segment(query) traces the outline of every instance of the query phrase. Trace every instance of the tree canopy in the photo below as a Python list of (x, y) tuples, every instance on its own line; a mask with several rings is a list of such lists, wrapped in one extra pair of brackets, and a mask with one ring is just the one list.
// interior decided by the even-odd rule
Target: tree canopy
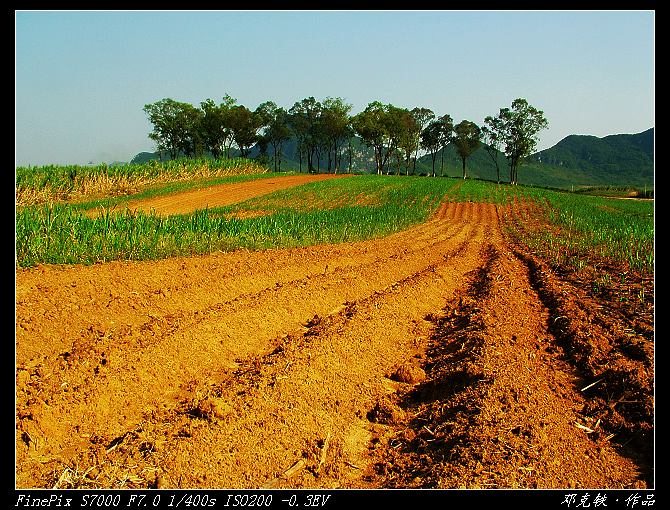
[[(487, 116), (481, 127), (467, 119), (456, 125), (449, 114), (438, 115), (431, 109), (419, 106), (409, 109), (372, 100), (359, 114), (351, 115), (352, 105), (338, 97), (327, 97), (322, 102), (311, 96), (296, 102), (287, 110), (270, 101), (263, 102), (253, 111), (226, 93), (219, 104), (208, 98), (197, 106), (167, 98), (143, 106), (153, 128), (148, 137), (155, 142), (159, 153), (171, 158), (210, 155), (215, 158), (231, 157), (231, 148), (235, 146), (242, 157), (249, 157), (254, 147), (258, 149), (258, 158), (272, 159), (275, 171), (280, 171), (286, 145), (290, 140), (302, 172), (304, 162), (309, 172), (320, 172), (323, 166), (330, 172), (337, 172), (343, 167), (342, 160), (348, 154), (350, 171), (355, 138), (372, 150), (376, 174), (399, 172), (404, 167), (404, 174), (416, 173), (416, 164), (420, 149), (431, 156), (433, 177), (435, 173), (437, 153), (441, 154), (440, 174), (444, 176), (444, 152), (452, 144), (462, 161), (463, 178), (467, 176), (466, 161), (484, 142), (487, 151), (495, 163), (500, 183), (500, 172), (497, 157), (502, 150), (510, 163), (510, 182), (516, 185), (518, 168), (522, 161), (534, 151), (538, 141), (538, 132), (549, 125), (543, 113), (532, 106), (524, 99), (515, 99), (509, 108), (501, 108), (497, 116)], [(266, 153), (272, 146), (272, 155)]]
[(144, 109), (154, 127), (148, 137), (156, 142), (158, 150), (167, 152), (173, 160), (181, 153), (191, 156), (195, 156), (195, 149), (200, 141), (200, 134), (196, 128), (199, 121), (199, 111), (190, 104), (177, 101), (167, 98), (154, 103), (145, 105)]
[(524, 159), (534, 152), (539, 140), (538, 133), (549, 126), (543, 112), (530, 105), (524, 98), (518, 98), (513, 101), (510, 108), (501, 108), (496, 120), (489, 121), (489, 127), (495, 135), (496, 139), (500, 140), (510, 164), (510, 184), (517, 184), (518, 168)]
[(453, 142), (462, 161), (462, 174), (464, 180), (467, 177), (466, 170), (466, 160), (481, 144), (481, 130), (473, 121), (464, 120), (454, 127), (454, 133)]

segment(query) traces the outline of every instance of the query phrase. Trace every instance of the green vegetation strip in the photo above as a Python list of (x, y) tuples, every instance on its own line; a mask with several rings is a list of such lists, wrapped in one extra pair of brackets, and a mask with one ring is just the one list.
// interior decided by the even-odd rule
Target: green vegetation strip
[(525, 231), (523, 241), (547, 259), (559, 265), (581, 268), (586, 265), (609, 260), (618, 264), (624, 264), (630, 269), (652, 274), (654, 267), (654, 201), (628, 200), (591, 196), (524, 186), (498, 185), (487, 181), (467, 180), (448, 194), (448, 200), (508, 204), (515, 200), (526, 200), (540, 205), (544, 211), (544, 219), (549, 227)]
[(548, 253), (560, 265), (573, 265), (578, 268), (586, 264), (588, 259), (596, 257), (626, 264), (632, 270), (652, 273), (654, 268), (654, 203), (647, 201), (625, 200), (577, 195), (566, 193), (546, 193), (545, 196), (549, 203), (548, 220), (561, 228), (562, 236), (555, 236), (548, 232), (540, 233), (535, 240), (545, 246)]
[[(361, 176), (314, 183), (268, 195), (267, 204), (286, 204), (275, 208), (270, 215), (245, 219), (226, 216), (233, 208), (220, 208), (166, 217), (140, 212), (134, 214), (129, 211), (114, 214), (108, 209), (98, 218), (89, 218), (72, 206), (65, 204), (23, 208), (16, 216), (17, 264), (23, 268), (40, 263), (66, 264), (81, 263), (86, 264), (117, 259), (147, 260), (179, 255), (206, 253), (219, 250), (227, 251), (240, 248), (256, 249), (299, 246), (331, 242), (349, 242), (390, 234), (425, 220), (441, 199), (440, 192), (448, 187), (446, 182), (433, 188), (427, 180)], [(377, 196), (378, 205), (355, 205), (366, 192)], [(294, 196), (296, 205), (310, 201), (311, 207), (290, 207)], [(337, 207), (328, 208), (325, 203), (337, 199)], [(318, 205), (311, 200), (315, 193), (322, 197)], [(256, 207), (264, 208), (268, 205), (256, 200)]]
[[(631, 268), (647, 271), (653, 270), (653, 203), (591, 197), (521, 186), (498, 185), (490, 182), (449, 178), (363, 175), (316, 182), (254, 198), (237, 205), (166, 217), (140, 212), (111, 213), (108, 207), (100, 217), (89, 218), (76, 206), (65, 204), (41, 205), (21, 208), (16, 215), (16, 256), (18, 267), (28, 267), (43, 263), (61, 264), (92, 263), (120, 259), (145, 260), (239, 249), (258, 249), (303, 246), (321, 243), (351, 242), (388, 235), (425, 221), (443, 200), (483, 202), (507, 204), (514, 200), (530, 200), (542, 205), (546, 220), (555, 228), (530, 232), (524, 240), (550, 258), (560, 258), (559, 262), (588, 260), (594, 254), (628, 263)], [(242, 214), (261, 212), (248, 218)]]
[(105, 196), (126, 195), (138, 188), (144, 188), (149, 185), (168, 182), (197, 180), (218, 177), (266, 173), (267, 169), (254, 161), (240, 158), (215, 160), (210, 158), (194, 159), (184, 159), (163, 162), (155, 161), (138, 164), (84, 166), (80, 165), (52, 165), (33, 167), (17, 167), (15, 171), (15, 190), (17, 206), (22, 206), (75, 199), (96, 194)]

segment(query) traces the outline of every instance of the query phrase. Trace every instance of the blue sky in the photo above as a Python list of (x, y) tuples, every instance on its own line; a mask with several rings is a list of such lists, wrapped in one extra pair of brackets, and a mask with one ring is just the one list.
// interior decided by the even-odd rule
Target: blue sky
[(520, 96), (545, 113), (550, 127), (541, 133), (538, 149), (548, 148), (570, 134), (606, 135), (639, 132), (654, 126), (655, 11), (641, 11), (15, 11), (15, 135), (16, 165), (81, 164), (130, 160), (138, 152), (156, 150), (148, 135), (151, 130), (143, 106), (167, 97), (197, 105), (208, 97), (219, 103), (226, 93), (251, 110), (269, 99), (286, 108), (307, 97), (340, 97), (352, 105), (354, 115), (376, 100), (411, 109), (416, 106), (431, 108), (438, 116), (447, 113), (457, 122), (466, 119), (479, 123)]

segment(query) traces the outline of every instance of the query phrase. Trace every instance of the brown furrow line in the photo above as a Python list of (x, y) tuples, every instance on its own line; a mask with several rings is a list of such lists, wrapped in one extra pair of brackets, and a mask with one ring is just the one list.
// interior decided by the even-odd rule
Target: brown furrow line
[[(128, 358), (127, 372), (129, 376), (125, 383), (115, 382), (114, 385), (108, 388), (99, 388), (88, 393), (87, 401), (81, 403), (81, 411), (85, 411), (88, 406), (92, 406), (92, 411), (96, 412), (100, 411), (100, 404), (96, 404), (96, 395), (99, 397), (105, 394), (98, 392), (107, 391), (113, 387), (117, 387), (117, 395), (115, 399), (118, 403), (122, 404), (127, 401), (128, 398), (131, 398), (133, 391), (132, 386), (128, 386), (128, 384), (139, 384), (143, 386), (146, 395), (147, 390), (150, 394), (151, 392), (150, 386), (148, 386), (139, 379), (136, 383), (132, 383), (132, 374), (135, 367), (131, 365), (131, 360)], [(62, 405), (58, 403), (58, 398), (53, 399), (46, 408), (38, 402), (33, 402), (26, 411), (27, 412), (31, 413), (32, 418), (30, 419), (33, 421), (39, 422), (41, 418), (50, 413), (49, 408), (57, 415), (67, 416), (72, 413), (76, 414), (78, 412), (76, 407), (67, 406), (68, 398), (64, 396)], [(114, 426), (108, 427), (108, 432), (104, 434), (103, 433), (101, 428), (97, 435), (114, 435), (115, 434), (114, 430), (121, 432), (124, 430), (132, 429), (138, 425), (129, 415), (127, 418), (114, 418), (111, 422), (119, 423), (116, 427)], [(42, 445), (42, 452), (54, 451), (59, 449), (57, 435), (52, 434), (47, 443)], [(413, 281), (411, 275), (402, 280), (392, 285), (389, 285), (384, 292), (396, 292), (398, 288), (408, 286), (410, 281)], [(435, 271), (434, 265), (429, 267), (424, 267), (421, 271), (422, 277), (429, 278)], [(458, 249), (454, 253), (442, 252), (439, 256), (446, 260), (445, 264), (449, 263), (448, 260), (451, 254), (455, 256), (458, 252)], [(103, 419), (110, 419), (110, 413), (115, 407), (111, 400), (106, 405), (113, 404), (106, 414), (103, 414)], [(82, 427), (79, 428), (79, 432), (80, 438), (82, 433), (86, 435), (86, 421), (82, 421)], [(100, 375), (100, 380), (106, 380), (108, 385), (114, 382), (104, 377), (104, 368)], [(63, 428), (64, 432), (70, 429), (67, 423), (68, 419), (65, 419)], [(160, 368), (161, 360), (155, 360), (154, 362), (158, 368)], [(32, 434), (26, 430), (25, 432), (31, 437), (36, 434), (32, 429)], [(83, 383), (91, 383), (91, 380), (84, 380)], [(180, 353), (174, 352), (172, 355), (180, 356)], [(69, 437), (72, 435), (71, 432), (64, 433)], [(80, 394), (84, 396), (83, 389), (80, 389)], [(78, 440), (75, 438), (72, 444), (76, 444)], [(108, 367), (114, 365), (114, 363), (110, 362)], [(210, 370), (204, 368), (206, 364), (201, 367), (201, 369)], [(32, 443), (32, 439), (28, 439), (29, 444)], [(173, 360), (172, 365), (176, 367)], [(177, 389), (177, 393), (182, 390)], [(85, 437), (81, 440), (85, 442)], [(466, 238), (470, 236), (462, 236)], [(36, 403), (38, 407), (34, 407)], [(120, 424), (121, 428), (117, 428)], [(434, 249), (434, 246), (429, 249)]]
[[(397, 263), (426, 249), (427, 245), (445, 241), (463, 228), (463, 224), (453, 225), (432, 221), (399, 236), (351, 245), (288, 251), (295, 254), (295, 264), (263, 271), (264, 259), (273, 252), (258, 254), (259, 262), (254, 266), (239, 261), (244, 255), (231, 253), (232, 259), (238, 261), (231, 272), (223, 262), (205, 270), (215, 272), (205, 279), (184, 267), (178, 269), (169, 261), (158, 262), (167, 269), (156, 282), (140, 276), (142, 269), (153, 264), (113, 264), (80, 269), (90, 274), (83, 284), (72, 282), (68, 275), (79, 268), (56, 270), (57, 279), (52, 287), (46, 287), (43, 282), (33, 284), (32, 296), (17, 290), (17, 336), (19, 340), (25, 335), (35, 339), (42, 329), (51, 334), (48, 324), (64, 309), (72, 310), (71, 318), (82, 317), (80, 331), (91, 326), (91, 313), (101, 316), (100, 327), (117, 330), (124, 320), (121, 314), (126, 313), (132, 308), (132, 319), (127, 327), (142, 328), (142, 316), (167, 316), (177, 313), (198, 313), (204, 309), (242, 297), (251, 292), (244, 290), (252, 284), (251, 294), (315, 276), (319, 277), (325, 272), (356, 271), (356, 267), (375, 264), (382, 265), (385, 257), (398, 259)], [(123, 275), (98, 283), (95, 269), (116, 268), (123, 270), (140, 274), (130, 282), (126, 282)], [(39, 269), (17, 274), (17, 289), (31, 285), (23, 281), (41, 281), (40, 275), (45, 270)], [(18, 365), (31, 363), (30, 354), (19, 350), (17, 357)], [(69, 350), (70, 346), (62, 341), (66, 336), (52, 339), (63, 343), (54, 356)], [(182, 275), (176, 286), (170, 278), (175, 269)], [(317, 261), (302, 267), (311, 255), (316, 253)], [(64, 335), (77, 336), (79, 331), (68, 329)], [(37, 354), (41, 359), (47, 352), (43, 347)], [(110, 296), (102, 304), (100, 296), (106, 293)], [(226, 285), (218, 285), (216, 280), (212, 281), (214, 275)], [(19, 342), (19, 346), (29, 347), (33, 343)], [(89, 305), (81, 299), (91, 295)], [(202, 257), (197, 263), (204, 266), (206, 258)], [(206, 284), (207, 292), (196, 295)], [(265, 276), (261, 278), (249, 278), (257, 273)], [(295, 278), (296, 267), (300, 267), (299, 277)], [(399, 243), (405, 244), (402, 252), (397, 247)], [(48, 297), (37, 302), (37, 295)], [(41, 310), (48, 323), (38, 315)], [(191, 306), (183, 307), (184, 298)], [(64, 285), (68, 290), (67, 297), (63, 291)]]
[[(121, 325), (106, 329), (100, 324), (91, 323), (81, 334), (90, 337), (96, 344), (96, 351), (101, 352), (116, 348), (126, 349), (134, 345), (139, 349), (143, 349), (176, 329), (172, 324), (177, 323), (181, 329), (214, 319), (219, 314), (230, 315), (230, 307), (247, 310), (264, 306), (269, 302), (277, 302), (279, 294), (295, 293), (300, 294), (319, 287), (325, 292), (330, 286), (348, 287), (349, 283), (359, 279), (361, 274), (381, 275), (392, 284), (395, 277), (384, 270), (391, 262), (398, 267), (400, 279), (406, 270), (402, 261), (411, 260), (414, 267), (417, 263), (416, 256), (426, 250), (428, 246), (413, 246), (411, 250), (404, 250), (387, 258), (376, 256), (373, 260), (353, 265), (336, 267), (332, 271), (309, 275), (282, 283), (276, 282), (274, 286), (236, 295), (231, 299), (189, 313), (185, 312), (171, 313), (155, 316), (150, 314), (146, 320), (138, 325)], [(441, 233), (433, 233), (431, 243), (433, 249), (438, 249), (460, 233), (465, 228), (463, 223), (443, 229)], [(77, 357), (81, 358), (84, 353), (78, 352), (79, 356), (73, 356), (73, 351), (77, 350), (74, 345), (53, 356), (57, 358), (66, 357), (70, 365)], [(161, 330), (154, 340), (136, 337), (138, 331)], [(35, 366), (35, 359), (26, 363), (19, 363), (19, 368)], [(38, 359), (41, 365), (45, 363), (46, 358), (42, 354)], [(289, 303), (297, 298), (286, 297), (282, 300)], [(165, 332), (164, 324), (168, 326)]]
[[(464, 242), (452, 252), (442, 255), (443, 260), (424, 270), (354, 303), (348, 303), (344, 309), (316, 320), (307, 332), (282, 338), (272, 353), (245, 361), (244, 367), (234, 372), (212, 391), (200, 391), (201, 398), (184, 402), (186, 409), (208, 408), (202, 402), (218, 402), (221, 398), (235, 409), (240, 405), (249, 408), (247, 420), (253, 421), (253, 417), (276, 413), (276, 419), (264, 423), (263, 453), (256, 453), (257, 470), (246, 486), (257, 487), (275, 475), (259, 469), (267, 457), (269, 465), (285, 466), (289, 459), (277, 460), (277, 444), (279, 429), (283, 430), (280, 444), (301, 445), (300, 440), (289, 436), (301, 437), (301, 429), (298, 425), (282, 426), (309, 418), (314, 411), (325, 420), (324, 425), (333, 431), (333, 441), (340, 449), (330, 470), (341, 469), (346, 459), (361, 453), (348, 449), (347, 427), (342, 431), (339, 419), (334, 413), (344, 413), (345, 422), (355, 420), (353, 427), (359, 434), (367, 434), (362, 428), (365, 422), (356, 417), (356, 409), (364, 405), (365, 397), (374, 399), (377, 393), (367, 390), (364, 382), (358, 383), (359, 372), (354, 373), (352, 353), (342, 351), (344, 344), (349, 349), (355, 347), (361, 359), (377, 359), (376, 364), (388, 369), (394, 359), (380, 359), (374, 343), (362, 339), (379, 332), (381, 324), (386, 324), (383, 345), (389, 342), (407, 344), (408, 339), (400, 340), (390, 326), (390, 320), (402, 330), (416, 328), (412, 324), (421, 320), (425, 311), (433, 308), (432, 303), (409, 311), (403, 304), (408, 297), (423, 294), (444, 296), (448, 291), (444, 285), (445, 279), (435, 277), (445, 270), (450, 274), (449, 289), (457, 284), (460, 279), (453, 277), (453, 267), (466, 257), (464, 251), (472, 253), (473, 242)], [(237, 434), (230, 433), (221, 438), (214, 427), (203, 427), (198, 433), (206, 437), (205, 441), (212, 445), (232, 442), (238, 455), (244, 457), (252, 454), (250, 450), (253, 446)], [(338, 406), (327, 405), (329, 380), (336, 380), (343, 384), (349, 379), (350, 390), (338, 393)], [(322, 486), (325, 480), (317, 481), (306, 475), (301, 479), (286, 481), (287, 485), (300, 487), (305, 482)], [(301, 387), (310, 392), (320, 387), (324, 390), (310, 399), (300, 398)], [(249, 423), (226, 420), (227, 428), (243, 429), (251, 427)], [(374, 384), (379, 386), (379, 367), (364, 376), (362, 380), (376, 379)], [(232, 483), (228, 477), (235, 476), (224, 469), (220, 475), (223, 485)], [(344, 380), (338, 374), (339, 368), (346, 365), (350, 373)], [(315, 405), (315, 399), (321, 403), (311, 413), (303, 407)], [(168, 454), (171, 459), (165, 463), (180, 463), (181, 459)], [(208, 419), (217, 422), (216, 416), (208, 415)], [(243, 402), (234, 396), (244, 394)], [(202, 466), (195, 466), (195, 472), (202, 471)], [(408, 355), (401, 348), (400, 357)], [(366, 372), (373, 367), (365, 365)], [(285, 454), (280, 447), (280, 456)], [(352, 401), (346, 401), (349, 394)]]

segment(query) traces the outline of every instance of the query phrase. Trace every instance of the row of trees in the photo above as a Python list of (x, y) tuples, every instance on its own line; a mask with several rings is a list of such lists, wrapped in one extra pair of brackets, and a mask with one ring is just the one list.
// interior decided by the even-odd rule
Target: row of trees
[(209, 154), (215, 157), (229, 157), (234, 145), (242, 157), (248, 157), (252, 148), (257, 145), (260, 156), (267, 157), (271, 148), (274, 171), (280, 171), (285, 144), (293, 138), (296, 142), (296, 154), (301, 172), (304, 164), (310, 173), (319, 170), (327, 163), (327, 171), (337, 173), (346, 161), (351, 172), (355, 136), (373, 151), (377, 174), (391, 173), (393, 166), (396, 173), (414, 174), (420, 150), (431, 155), (432, 175), (435, 176), (436, 157), (440, 153), (442, 173), (444, 148), (452, 143), (462, 161), (463, 179), (466, 175), (466, 159), (483, 144), (495, 164), (500, 183), (499, 154), (503, 153), (509, 162), (510, 182), (516, 185), (518, 167), (525, 157), (533, 152), (537, 144), (539, 131), (549, 125), (543, 113), (530, 105), (525, 99), (516, 99), (509, 108), (501, 108), (497, 116), (487, 116), (481, 126), (467, 119), (455, 124), (449, 114), (438, 116), (428, 108), (417, 107), (410, 110), (375, 101), (368, 104), (364, 111), (351, 116), (352, 106), (340, 98), (326, 98), (322, 103), (311, 96), (295, 103), (288, 111), (271, 101), (263, 102), (253, 111), (226, 94), (219, 105), (209, 98), (198, 107), (168, 98), (145, 105), (144, 109), (154, 129), (148, 136), (156, 142), (158, 151), (174, 159), (181, 155), (193, 157)]

